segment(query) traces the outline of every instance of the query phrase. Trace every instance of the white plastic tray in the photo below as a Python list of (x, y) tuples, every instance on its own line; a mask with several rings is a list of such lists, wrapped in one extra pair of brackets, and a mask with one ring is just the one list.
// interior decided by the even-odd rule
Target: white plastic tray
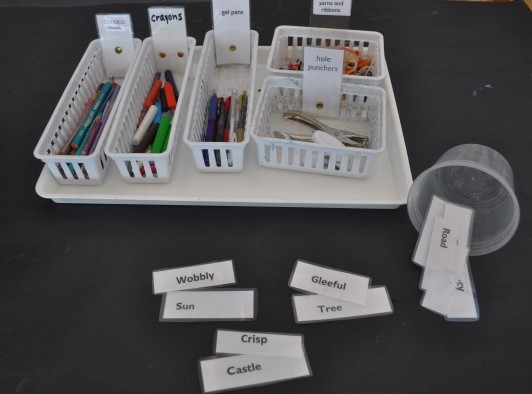
[[(196, 169), (191, 151), (182, 141), (178, 144), (173, 173), (169, 182), (165, 184), (130, 184), (123, 181), (114, 164), (109, 170), (103, 184), (98, 186), (80, 186), (60, 185), (45, 166), (36, 185), (37, 195), (59, 203), (120, 204), (257, 206), (355, 208), (393, 209), (406, 204), (408, 191), (413, 182), (400, 122), (388, 71), (386, 77), (380, 86), (387, 91), (387, 148), (373, 165), (370, 176), (366, 179), (353, 179), (272, 169), (259, 166), (256, 149), (246, 149), (243, 173), (202, 173)], [(261, 86), (264, 78), (270, 74), (266, 67), (270, 47), (259, 47), (256, 86)], [(193, 64), (198, 62), (201, 47), (195, 47)]]

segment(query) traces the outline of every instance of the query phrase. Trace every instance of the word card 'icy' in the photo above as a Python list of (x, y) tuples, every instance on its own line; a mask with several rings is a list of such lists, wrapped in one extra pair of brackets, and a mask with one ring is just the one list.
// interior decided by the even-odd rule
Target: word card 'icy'
[(235, 356), (220, 357), (200, 359), (199, 364), (201, 386), (204, 393), (208, 393), (239, 388), (255, 386), (273, 383), (311, 376), (312, 374), (308, 361), (305, 356), (300, 358), (292, 357), (278, 357), (251, 355), (239, 355)]
[(381, 315), (389, 314), (393, 313), (393, 309), (389, 295), (385, 286), (369, 288), (368, 292), (366, 304), (363, 306), (318, 295), (293, 295), (293, 303), (295, 319), (297, 324), (318, 322), (334, 320), (342, 320)]
[(286, 357), (305, 357), (305, 353), (303, 339), (303, 335), (297, 334), (285, 334), (260, 332), (238, 331), (220, 329), (216, 331), (214, 350), (214, 354), (237, 354), (256, 355)]
[(228, 285), (236, 283), (235, 273), (232, 259), (227, 261), (213, 262), (209, 263), (170, 269), (165, 269), (153, 271), (153, 294), (159, 294), (177, 291)]
[(238, 290), (181, 291), (164, 294), (161, 306), (160, 321), (182, 321), (231, 320), (252, 320), (256, 318), (256, 313), (257, 293), (256, 289), (236, 289)]
[(289, 287), (299, 290), (362, 305), (366, 304), (366, 297), (371, 278), (354, 274), (349, 272), (334, 269), (303, 261), (297, 260), (289, 281)]

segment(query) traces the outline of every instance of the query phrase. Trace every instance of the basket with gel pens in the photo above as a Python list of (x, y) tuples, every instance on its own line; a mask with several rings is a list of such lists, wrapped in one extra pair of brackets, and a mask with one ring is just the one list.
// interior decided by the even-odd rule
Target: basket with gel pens
[(243, 170), (244, 162), (244, 150), (250, 139), (249, 133), (253, 108), (253, 101), (255, 86), (256, 63), (258, 44), (258, 33), (250, 30), (251, 54), (250, 64), (228, 64), (218, 65), (216, 61), (214, 30), (206, 34), (195, 79), (185, 133), (184, 140), (193, 153), (194, 161), (198, 170), (204, 172), (239, 172)]
[(257, 146), (259, 164), (271, 168), (363, 179), (368, 177), (373, 164), (384, 150), (386, 140), (385, 109), (386, 95), (384, 90), (378, 87), (349, 84), (341, 84), (341, 98), (338, 115), (334, 118), (316, 118), (302, 112), (303, 83), (301, 79), (278, 77), (269, 77), (264, 80), (252, 125), (251, 134)]

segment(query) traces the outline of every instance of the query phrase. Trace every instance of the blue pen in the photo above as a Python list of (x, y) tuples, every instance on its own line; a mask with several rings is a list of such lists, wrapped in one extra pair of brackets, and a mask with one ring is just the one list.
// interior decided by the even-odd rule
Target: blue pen
[(216, 93), (214, 93), (210, 100), (207, 130), (205, 136), (205, 141), (210, 142), (214, 141), (215, 137), (216, 124), (217, 114), (217, 109), (218, 99)]

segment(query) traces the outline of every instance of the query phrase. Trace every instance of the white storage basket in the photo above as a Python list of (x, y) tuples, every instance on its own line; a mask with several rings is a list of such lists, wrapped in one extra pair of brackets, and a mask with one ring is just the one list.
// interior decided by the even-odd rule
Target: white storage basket
[[(185, 143), (191, 148), (197, 169), (204, 172), (239, 172), (243, 170), (244, 160), (244, 150), (250, 139), (249, 135), (253, 110), (258, 42), (258, 33), (251, 30), (251, 60), (250, 65), (235, 64), (221, 65), (216, 65), (214, 30), (206, 33), (195, 79), (184, 139)], [(204, 137), (207, 121), (206, 107), (213, 93), (225, 96), (229, 89), (236, 89), (241, 93), (245, 90), (248, 96), (248, 103), (244, 139), (240, 142), (204, 142)], [(209, 158), (208, 162), (204, 161), (204, 152)], [(219, 162), (215, 158), (215, 154), (219, 156)]]
[(252, 124), (251, 135), (256, 142), (259, 164), (271, 168), (355, 178), (365, 178), (369, 175), (372, 164), (385, 149), (386, 134), (385, 113), (386, 92), (379, 87), (350, 84), (342, 84), (342, 98), (338, 115), (334, 118), (316, 118), (328, 126), (361, 134), (369, 137), (368, 148), (362, 148), (327, 146), (311, 142), (303, 142), (275, 138), (275, 131), (296, 134), (306, 134), (311, 137), (313, 130), (307, 126), (292, 120), (285, 120), (283, 114), (289, 111), (301, 111), (303, 86), (302, 80), (285, 77), (268, 77), (264, 81)]
[[(110, 163), (104, 151), (104, 147), (109, 136), (116, 111), (124, 92), (124, 84), (126, 84), (130, 74), (131, 67), (124, 78), (115, 78), (114, 81), (122, 85), (116, 99), (115, 103), (93, 153), (85, 156), (61, 155), (60, 150), (69, 140), (82, 114), (86, 104), (101, 82), (110, 82), (113, 76), (106, 75), (103, 60), (103, 53), (100, 39), (96, 39), (90, 43), (68, 84), (53, 113), (34, 151), (34, 156), (45, 163), (58, 183), (69, 185), (97, 185), (102, 184)], [(141, 47), (141, 39), (134, 39), (135, 55)]]
[(111, 135), (105, 148), (106, 153), (116, 164), (124, 181), (131, 183), (167, 183), (170, 179), (175, 153), (185, 125), (188, 102), (191, 73), (193, 54), (196, 40), (191, 37), (186, 38), (189, 52), (186, 68), (184, 73), (173, 72), (173, 76), (179, 91), (179, 98), (172, 119), (167, 148), (163, 153), (132, 153), (132, 140), (137, 128), (137, 122), (145, 100), (152, 86), (154, 76), (157, 71), (164, 75), (164, 70), (157, 69), (155, 48), (151, 37), (145, 39), (132, 69), (128, 84), (124, 88), (124, 95), (117, 112)]
[(351, 50), (358, 50), (363, 57), (370, 57), (373, 61), (371, 76), (361, 75), (343, 75), (343, 81), (347, 83), (354, 83), (368, 85), (378, 85), (385, 77), (384, 47), (382, 34), (376, 32), (306, 27), (292, 26), (278, 26), (275, 31), (267, 64), (268, 70), (273, 73), (280, 73), (294, 77), (302, 77), (303, 71), (287, 69), (289, 63), (303, 60), (305, 46), (337, 49), (338, 48), (347, 48)]

